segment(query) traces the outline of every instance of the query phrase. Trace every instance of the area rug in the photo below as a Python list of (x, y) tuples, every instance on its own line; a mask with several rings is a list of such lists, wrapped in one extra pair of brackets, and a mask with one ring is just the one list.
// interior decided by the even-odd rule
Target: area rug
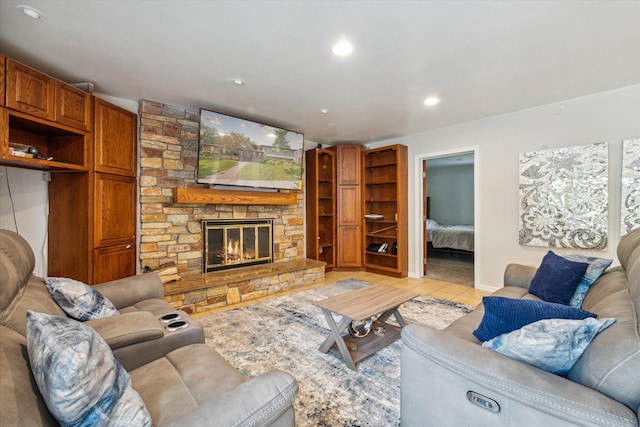
[[(395, 342), (359, 363), (357, 372), (350, 370), (338, 355), (320, 353), (319, 347), (330, 332), (321, 311), (313, 302), (372, 284), (361, 280), (349, 279), (332, 284), (208, 316), (197, 320), (204, 326), (206, 343), (214, 348), (246, 377), (253, 377), (267, 371), (276, 369), (290, 372), (298, 381), (299, 393), (294, 405), (297, 426), (355, 427), (360, 426), (400, 426), (400, 359), (401, 339)], [(429, 325), (441, 329), (471, 310), (468, 306), (425, 296), (420, 296), (400, 306), (400, 311), (407, 324), (416, 323)]]

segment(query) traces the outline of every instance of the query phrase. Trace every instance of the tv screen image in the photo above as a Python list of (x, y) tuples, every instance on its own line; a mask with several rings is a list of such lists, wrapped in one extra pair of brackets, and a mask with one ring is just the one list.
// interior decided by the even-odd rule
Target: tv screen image
[(302, 190), (302, 170), (304, 147), (304, 135), (300, 133), (212, 111), (201, 109), (196, 176), (196, 182), (202, 184), (297, 190)]

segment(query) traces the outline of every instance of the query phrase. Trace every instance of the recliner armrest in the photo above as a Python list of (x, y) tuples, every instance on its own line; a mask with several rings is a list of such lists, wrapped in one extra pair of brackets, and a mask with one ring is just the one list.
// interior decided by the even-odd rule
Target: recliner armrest
[(213, 424), (223, 426), (268, 425), (282, 416), (290, 409), (298, 391), (297, 381), (289, 373), (281, 371), (270, 371), (253, 378), (241, 384), (235, 388), (223, 394), (213, 401), (209, 402), (190, 412), (156, 427), (169, 426), (175, 427), (180, 426), (211, 425)]
[(162, 338), (164, 334), (163, 327), (151, 312), (139, 312), (125, 313), (120, 315), (85, 321), (86, 324), (96, 330), (112, 349), (116, 349), (145, 341)]
[(535, 267), (519, 264), (512, 263), (507, 265), (504, 275), (504, 281), (503, 279), (504, 286), (515, 286), (523, 288), (528, 289), (531, 282), (538, 268)]
[[(421, 411), (427, 412), (435, 407), (443, 407), (456, 396), (455, 404), (459, 412), (454, 415), (447, 412), (453, 418), (452, 425), (460, 424), (461, 420), (467, 421), (473, 417), (481, 417), (483, 412), (468, 402), (464, 394), (478, 383), (487, 397), (508, 408), (501, 416), (511, 418), (499, 420), (497, 414), (489, 414), (496, 424), (527, 424), (526, 420), (557, 420), (556, 425), (564, 424), (637, 426), (637, 415), (623, 404), (595, 390), (532, 366), (512, 359), (482, 346), (428, 326), (412, 324), (402, 329), (402, 388), (401, 405), (415, 417)], [(437, 389), (429, 389), (435, 381), (439, 381)], [(416, 399), (421, 403), (403, 401), (405, 397), (409, 400)]]
[(119, 309), (125, 307), (132, 306), (141, 301), (155, 298), (164, 299), (164, 291), (162, 281), (156, 273), (150, 272), (100, 284), (94, 286), (94, 289), (110, 300)]

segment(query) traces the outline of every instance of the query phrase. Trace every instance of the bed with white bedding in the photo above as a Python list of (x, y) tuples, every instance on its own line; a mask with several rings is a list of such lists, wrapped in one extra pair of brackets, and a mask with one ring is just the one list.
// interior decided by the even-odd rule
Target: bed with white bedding
[(427, 219), (427, 225), (428, 249), (450, 252), (456, 252), (473, 253), (474, 249), (474, 226), (470, 225), (443, 225), (431, 219)]

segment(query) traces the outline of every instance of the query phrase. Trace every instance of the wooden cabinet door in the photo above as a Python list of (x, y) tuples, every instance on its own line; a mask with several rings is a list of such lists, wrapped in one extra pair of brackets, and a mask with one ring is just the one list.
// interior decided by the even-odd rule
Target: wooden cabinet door
[(93, 284), (98, 284), (131, 276), (136, 275), (136, 244), (127, 244), (102, 248), (94, 249), (94, 261)]
[(338, 244), (337, 259), (336, 263), (337, 267), (349, 267), (347, 268), (361, 267), (361, 254), (362, 250), (361, 235), (361, 220), (362, 222), (360, 202), (361, 190), (359, 186), (338, 186), (338, 225), (337, 238)]
[(136, 201), (137, 187), (135, 178), (100, 173), (96, 173), (95, 179), (94, 238), (94, 247), (102, 247), (136, 242)]
[(6, 68), (6, 104), (8, 108), (24, 112), (34, 116), (50, 120), (54, 120), (55, 79), (10, 59), (7, 59)]
[(349, 226), (360, 225), (362, 220), (361, 214), (360, 203), (361, 190), (359, 186), (343, 186), (338, 189), (338, 197), (339, 205), (338, 222), (340, 226)]
[(90, 130), (91, 124), (91, 99), (90, 94), (60, 81), (56, 81), (55, 88), (55, 98), (56, 102), (55, 111), (55, 121), (61, 123), (77, 128), (85, 130)]
[(137, 115), (99, 99), (95, 97), (95, 120), (94, 127), (95, 149), (95, 171), (135, 177), (137, 174), (137, 144), (136, 137)]
[(339, 242), (337, 254), (337, 266), (340, 267), (355, 268), (362, 267), (361, 233), (361, 227), (359, 226), (341, 226), (338, 230), (338, 240)]
[(360, 166), (361, 160), (361, 152), (362, 146), (353, 144), (355, 145), (337, 145), (337, 160), (338, 164), (337, 169), (337, 180), (339, 185), (358, 185), (360, 182), (361, 170)]
[(0, 106), (5, 106), (5, 69), (6, 57), (2, 55), (0, 55)]

